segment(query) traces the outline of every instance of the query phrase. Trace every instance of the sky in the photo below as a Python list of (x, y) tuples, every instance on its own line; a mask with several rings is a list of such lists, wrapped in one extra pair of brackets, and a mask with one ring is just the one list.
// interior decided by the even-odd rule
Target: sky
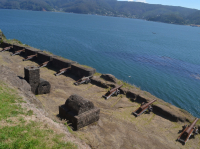
[(151, 4), (160, 4), (165, 5), (176, 6), (180, 6), (188, 8), (192, 8), (200, 10), (200, 0), (117, 0), (120, 1), (132, 1), (139, 2), (143, 2)]

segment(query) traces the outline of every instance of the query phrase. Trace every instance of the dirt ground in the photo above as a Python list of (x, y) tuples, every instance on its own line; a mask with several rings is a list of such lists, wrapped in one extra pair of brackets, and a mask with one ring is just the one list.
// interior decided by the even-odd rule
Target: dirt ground
[[(91, 84), (84, 84), (76, 87), (73, 83), (78, 79), (71, 76), (63, 75), (58, 76), (54, 76), (55, 71), (47, 68), (40, 68), (40, 77), (50, 82), (51, 86), (51, 94), (39, 95), (36, 96), (41, 102), (43, 106), (48, 113), (50, 118), (60, 123), (66, 123), (66, 121), (60, 119), (58, 115), (59, 113), (58, 106), (64, 104), (66, 100), (69, 96), (73, 94), (77, 94), (93, 102), (96, 107), (100, 108), (100, 120), (97, 122), (83, 128), (77, 131), (73, 131), (72, 134), (84, 141), (92, 148), (105, 149), (150, 149), (180, 149), (184, 148), (189, 149), (195, 149), (200, 148), (200, 135), (196, 135), (195, 139), (191, 139), (184, 145), (176, 141), (179, 134), (178, 132), (182, 129), (183, 123), (177, 122), (179, 123), (172, 122), (168, 120), (153, 113), (148, 114), (144, 114), (136, 118), (136, 117), (131, 114), (134, 110), (140, 106), (138, 103), (131, 101), (123, 95), (120, 95), (116, 97), (112, 97), (106, 100), (101, 96), (106, 93), (108, 89), (101, 88), (95, 85)], [(9, 52), (2, 52), (0, 55), (0, 63), (14, 70), (17, 75), (24, 77), (24, 67), (29, 65), (33, 66), (37, 66), (38, 64), (32, 61), (22, 61), (23, 57), (19, 56), (13, 56), (11, 57)]]

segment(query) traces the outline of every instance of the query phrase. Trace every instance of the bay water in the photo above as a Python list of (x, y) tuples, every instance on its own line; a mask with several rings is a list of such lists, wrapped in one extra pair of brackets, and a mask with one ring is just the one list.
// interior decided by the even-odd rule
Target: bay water
[(91, 66), (101, 73), (109, 73), (115, 75), (117, 78), (141, 88), (141, 89), (149, 92), (159, 98), (176, 106), (186, 110), (196, 117), (200, 117), (200, 93), (199, 89), (200, 85), (200, 28), (180, 25), (167, 24), (142, 20), (123, 18), (78, 14), (54, 12), (42, 12), (19, 10), (6, 10), (0, 9), (0, 28), (8, 39), (17, 39), (26, 44), (42, 50), (46, 50), (55, 54), (77, 62), (81, 64)]

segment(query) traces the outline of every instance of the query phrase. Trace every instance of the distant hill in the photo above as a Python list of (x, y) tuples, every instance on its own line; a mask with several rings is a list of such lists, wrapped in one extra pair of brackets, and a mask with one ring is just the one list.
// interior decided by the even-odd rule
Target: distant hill
[(108, 16), (123, 17), (143, 19), (150, 21), (157, 21), (166, 23), (181, 24), (200, 24), (200, 10), (186, 8), (173, 6), (169, 6), (150, 4), (143, 3), (137, 2), (129, 2), (113, 0), (0, 0), (0, 9), (20, 9), (24, 10), (47, 11), (60, 11), (77, 13), (86, 14), (95, 14)]

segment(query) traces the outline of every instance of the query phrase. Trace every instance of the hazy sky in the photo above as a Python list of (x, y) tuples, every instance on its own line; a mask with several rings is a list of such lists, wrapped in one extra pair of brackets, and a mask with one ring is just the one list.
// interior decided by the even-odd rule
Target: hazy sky
[(189, 8), (193, 8), (198, 9), (200, 10), (200, 0), (117, 0), (120, 1), (134, 1), (143, 2), (151, 4), (158, 4), (167, 5), (176, 6), (180, 6)]

